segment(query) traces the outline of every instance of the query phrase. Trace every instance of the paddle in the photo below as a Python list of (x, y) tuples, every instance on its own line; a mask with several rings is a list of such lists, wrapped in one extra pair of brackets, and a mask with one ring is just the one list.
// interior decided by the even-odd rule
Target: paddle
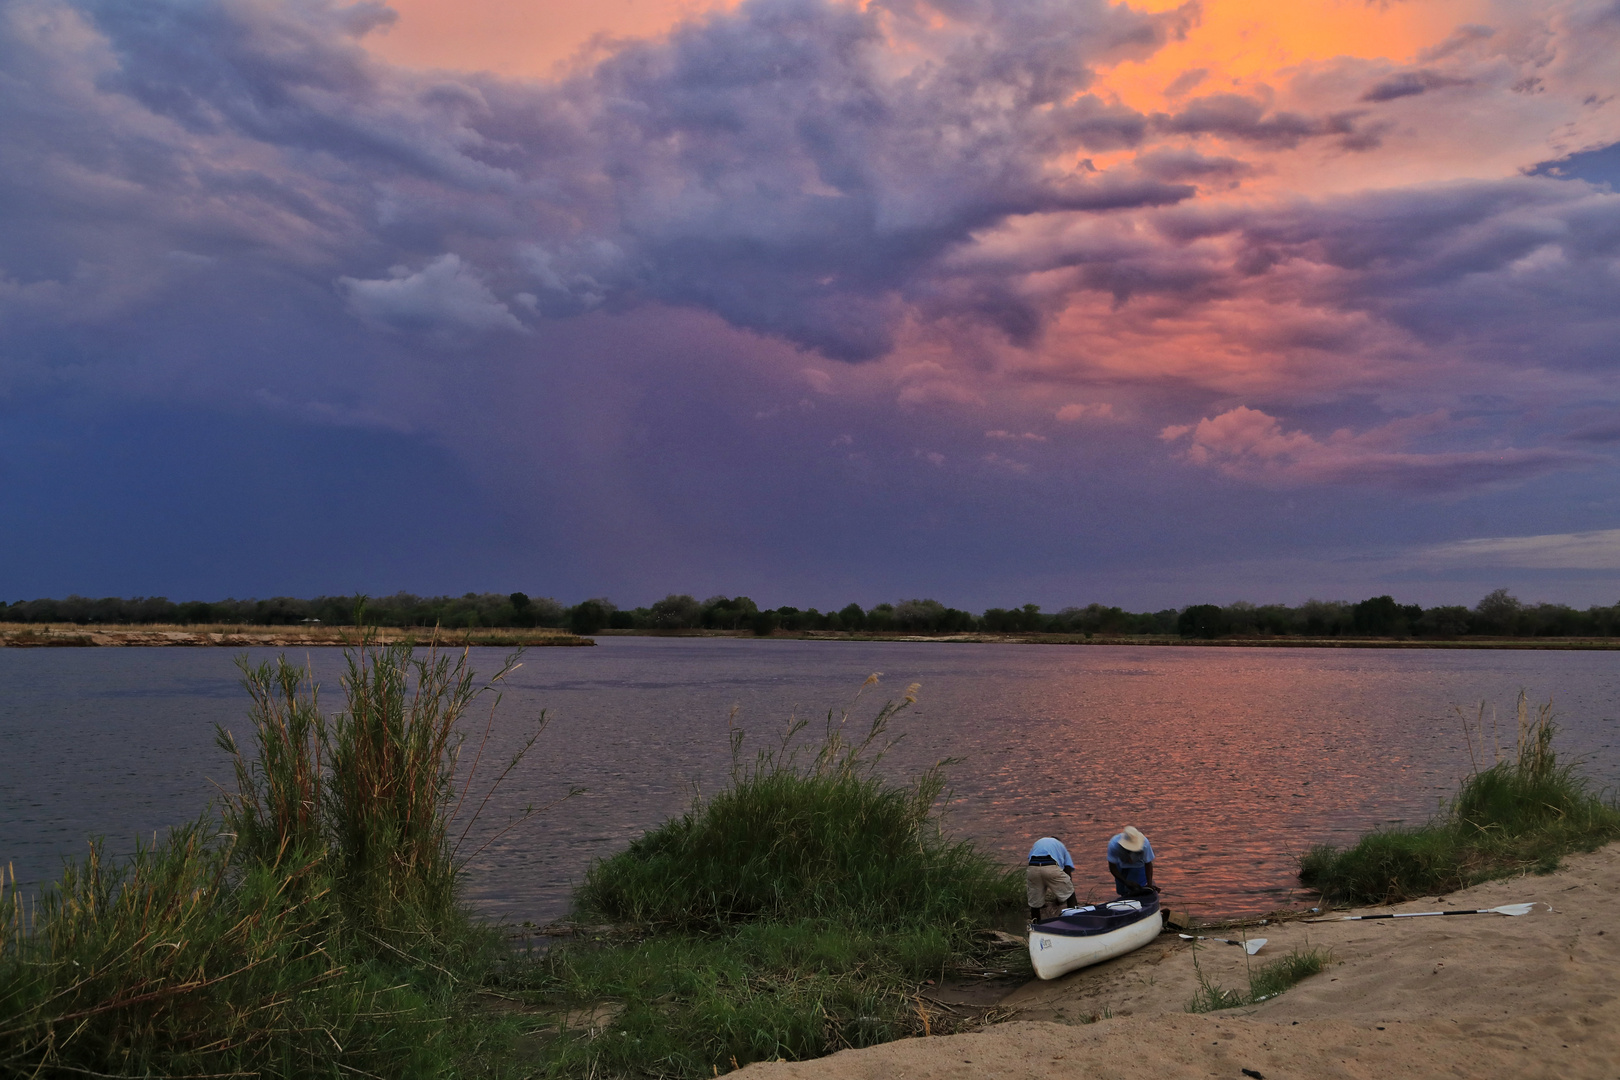
[(1533, 902), (1507, 905), (1492, 908), (1404, 913), (1394, 913), (1352, 916), (1343, 916), (1331, 918), (1303, 920), (1312, 923), (1335, 921), (1358, 921), (1384, 919), (1485, 914), (1499, 914), (1509, 916), (1522, 916), (1530, 913), (1536, 905)]
[(1188, 940), (1215, 941), (1231, 945), (1244, 947), (1247, 955), (1253, 956), (1267, 943), (1268, 939), (1264, 938), (1251, 939), (1246, 943), (1238, 940), (1182, 934), (1178, 934), (1181, 939)]

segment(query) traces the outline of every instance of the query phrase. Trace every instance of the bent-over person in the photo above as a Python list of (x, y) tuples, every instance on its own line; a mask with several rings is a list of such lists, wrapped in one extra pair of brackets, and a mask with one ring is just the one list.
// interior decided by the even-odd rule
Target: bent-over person
[(1115, 881), (1116, 891), (1120, 897), (1136, 897), (1160, 891), (1153, 883), (1153, 850), (1146, 836), (1133, 826), (1127, 825), (1122, 831), (1111, 838), (1107, 850), (1107, 859), (1110, 872)]
[(1031, 922), (1059, 914), (1064, 907), (1075, 906), (1075, 890), (1071, 877), (1074, 868), (1072, 857), (1062, 842), (1052, 837), (1042, 837), (1031, 847), (1026, 873), (1026, 890)]

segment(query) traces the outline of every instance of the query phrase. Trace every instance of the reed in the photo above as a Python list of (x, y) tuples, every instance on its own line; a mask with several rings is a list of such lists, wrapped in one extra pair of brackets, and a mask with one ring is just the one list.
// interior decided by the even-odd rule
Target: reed
[(515, 666), (515, 657), (487, 684), (474, 680), (466, 653), (414, 655), (407, 644), (380, 646), (364, 636), (350, 649), (343, 710), (325, 717), (309, 674), (284, 662), (242, 668), (249, 697), (250, 745), (246, 752), (222, 729), (217, 738), (233, 759), (237, 790), (224, 794), (219, 820), (206, 816), (138, 849), (128, 862), (109, 865), (98, 842), (32, 904), (13, 884), (0, 898), (0, 1075), (98, 1075), (425, 1076), (450, 1074), (466, 1052), (468, 1023), (455, 1024), (467, 986), (487, 969), (497, 943), (493, 932), (474, 924), (457, 901), (458, 854), (450, 833), (464, 794), (471, 817), (459, 834), (466, 837), (490, 793), (534, 742), (532, 736), (478, 798), (473, 774), (457, 779), (462, 720), (471, 705)]
[[(1568, 852), (1591, 850), (1620, 835), (1620, 805), (1603, 798), (1572, 764), (1559, 762), (1553, 743), (1556, 730), (1550, 702), (1533, 709), (1522, 692), (1516, 706), (1517, 736), (1511, 755), (1500, 752), (1495, 734), (1486, 735), (1484, 707), (1475, 722), (1465, 724), (1473, 769), (1446, 810), (1424, 826), (1373, 831), (1347, 850), (1317, 845), (1301, 859), (1300, 880), (1329, 900), (1350, 903), (1395, 903), (1418, 896), (1450, 893), (1480, 882), (1524, 872), (1552, 872)], [(1484, 762), (1484, 747), (1491, 746), (1489, 765)]]

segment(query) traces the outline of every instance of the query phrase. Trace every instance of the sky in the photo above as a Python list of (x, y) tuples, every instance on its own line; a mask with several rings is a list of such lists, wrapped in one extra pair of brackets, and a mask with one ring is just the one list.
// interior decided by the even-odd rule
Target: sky
[(1614, 604), (1620, 584), (1620, 2), (1464, 0), (543, 0), (0, 0), (0, 597), (152, 595), (186, 598), (495, 591), (644, 605), (672, 591), (823, 608), (929, 596), (959, 607), (1116, 604), (1132, 609), (1394, 596), (1406, 603), (1469, 603), (1502, 586), (1528, 601)]

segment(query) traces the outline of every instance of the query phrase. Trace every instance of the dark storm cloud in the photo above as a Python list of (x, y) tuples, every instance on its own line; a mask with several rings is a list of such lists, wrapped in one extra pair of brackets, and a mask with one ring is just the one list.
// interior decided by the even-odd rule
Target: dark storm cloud
[[(1151, 52), (1184, 22), (1184, 12), (1155, 18), (1093, 3), (876, 4), (864, 12), (802, 0), (746, 5), (737, 16), (679, 29), (669, 41), (628, 47), (570, 90), (600, 105), (592, 124), (620, 193), (620, 245), (627, 251), (626, 284), (662, 298), (709, 307), (739, 325), (786, 336), (843, 359), (865, 359), (886, 352), (903, 303), (926, 304), (936, 290), (933, 261), (978, 230), (1011, 216), (1062, 210), (1107, 210), (1175, 202), (1192, 192), (1145, 175), (1103, 176), (1050, 164), (1063, 155), (1137, 145), (1146, 130), (1141, 115), (1087, 94), (1096, 60)], [(885, 32), (911, 41), (928, 59), (897, 75), (877, 60)], [(952, 35), (935, 28), (941, 17), (959, 29)]]
[[(331, 267), (351, 310), (376, 325), (405, 325), (378, 315), (378, 297), (402, 298), (406, 280), (450, 255), (506, 317), (466, 318), (467, 306), (416, 307), (409, 323), (441, 339), (500, 326), (522, 308), (555, 316), (652, 299), (707, 308), (733, 323), (856, 361), (885, 353), (906, 310), (941, 292), (935, 263), (976, 231), (1015, 215), (1060, 211), (1106, 211), (1174, 203), (1193, 191), (1147, 169), (1098, 174), (1073, 156), (1139, 145), (1148, 126), (1140, 114), (1087, 93), (1096, 63), (1146, 55), (1188, 26), (1194, 7), (1154, 16), (1097, 1), (890, 2), (859, 10), (818, 0), (754, 0), (735, 12), (679, 27), (668, 39), (627, 44), (594, 68), (553, 85), (405, 71), (376, 63), (356, 42), (391, 16), (377, 4), (217, 2), (128, 4), (90, 0), (74, 6), (37, 0), (9, 20), (6, 47), (61, 72), (44, 86), (21, 87), (9, 110), (27, 148), (80, 188), (86, 206), (110, 188), (123, 189), (125, 229), (148, 237), (193, 231), (218, 250), (222, 234), (283, 250), (283, 258)], [(59, 222), (74, 192), (34, 190), (40, 213)], [(55, 109), (72, 115), (67, 139), (38, 120)], [(999, 283), (988, 283), (977, 308), (1000, 310)], [(894, 40), (913, 50), (906, 68), (895, 67)], [(59, 226), (37, 244), (71, 247)], [(59, 251), (59, 265), (106, 253)], [(81, 16), (101, 39), (73, 32)]]
[(1598, 371), (1614, 364), (1613, 340), (1620, 339), (1620, 311), (1611, 267), (1620, 256), (1620, 196), (1580, 183), (1518, 177), (1361, 193), (1273, 206), (1212, 210), (1190, 206), (1161, 211), (1153, 218), (1160, 233), (1181, 249), (1208, 252), (1207, 241), (1229, 240), (1208, 265), (1215, 280), (1231, 288), (1239, 276), (1253, 277), (1267, 295), (1328, 311), (1370, 313), (1420, 346), (1465, 347), (1472, 360), (1497, 364)]
[(1367, 102), (1382, 102), (1422, 94), (1428, 91), (1447, 87), (1467, 85), (1469, 80), (1446, 75), (1429, 69), (1415, 69), (1394, 74), (1374, 84), (1362, 94), (1360, 100)]
[(1305, 140), (1337, 135), (1343, 148), (1355, 150), (1373, 149), (1379, 145), (1377, 129), (1357, 126), (1362, 112), (1351, 110), (1315, 117), (1291, 111), (1273, 111), (1268, 100), (1234, 93), (1221, 93), (1190, 99), (1179, 113), (1154, 115), (1152, 124), (1157, 131), (1177, 135), (1212, 135), (1273, 148), (1293, 149)]
[(1246, 232), (1249, 244), (1262, 247), (1274, 244), (1349, 272), (1336, 283), (1344, 304), (1375, 309), (1428, 341), (1470, 340), (1488, 357), (1555, 367), (1577, 367), (1613, 363), (1612, 340), (1620, 325), (1610, 268), (1620, 253), (1620, 198), (1585, 186), (1530, 179), (1448, 185), (1333, 201), (1294, 219), (1258, 223)]

